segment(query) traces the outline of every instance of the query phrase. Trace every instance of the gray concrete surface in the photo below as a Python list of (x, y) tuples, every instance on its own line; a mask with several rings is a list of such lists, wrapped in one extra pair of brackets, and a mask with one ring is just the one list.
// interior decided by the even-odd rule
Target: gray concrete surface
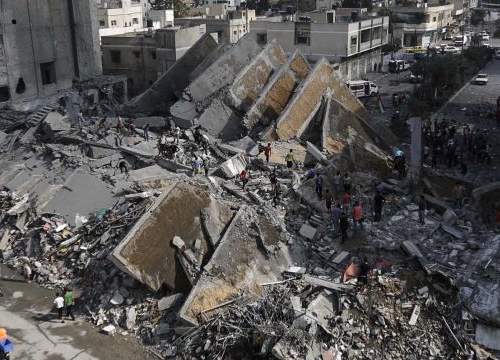
[(51, 291), (41, 288), (36, 285), (24, 283), (20, 275), (16, 275), (11, 279), (13, 273), (6, 268), (2, 268), (2, 276), (0, 280), (0, 286), (5, 294), (0, 299), (0, 326), (5, 327), (15, 345), (14, 351), (11, 355), (11, 360), (109, 360), (113, 359), (128, 360), (134, 360), (138, 359), (151, 360), (156, 358), (140, 345), (134, 335), (123, 336), (119, 332), (114, 337), (99, 333), (99, 330), (86, 321), (77, 304), (75, 322), (66, 319), (64, 323), (58, 322), (56, 314), (51, 312), (55, 291)]

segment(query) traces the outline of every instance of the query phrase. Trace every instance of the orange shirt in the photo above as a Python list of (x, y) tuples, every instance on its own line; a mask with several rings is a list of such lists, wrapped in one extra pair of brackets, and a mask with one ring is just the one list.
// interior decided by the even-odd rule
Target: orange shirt
[(356, 222), (357, 221), (361, 220), (363, 216), (362, 213), (362, 206), (360, 205), (353, 207), (353, 218)]
[(345, 193), (342, 198), (342, 203), (345, 204), (349, 204), (351, 200), (351, 196), (349, 194)]
[(7, 339), (7, 333), (6, 329), (2, 328), (0, 328), (0, 341)]

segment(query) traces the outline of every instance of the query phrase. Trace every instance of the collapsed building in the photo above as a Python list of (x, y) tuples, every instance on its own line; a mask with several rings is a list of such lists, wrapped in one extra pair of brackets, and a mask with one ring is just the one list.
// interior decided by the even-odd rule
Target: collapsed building
[[(276, 40), (262, 48), (247, 36), (234, 45), (218, 44), (206, 34), (145, 92), (118, 111), (129, 119), (127, 129), (123, 129), (119, 118), (109, 117), (102, 121), (73, 122), (61, 106), (34, 113), (25, 124), (0, 132), (0, 147), (6, 152), (0, 159), (0, 202), (1, 214), (0, 245), (3, 261), (16, 268), (28, 263), (36, 269), (38, 283), (48, 287), (72, 286), (80, 295), (89, 319), (105, 333), (114, 334), (118, 326), (138, 335), (159, 358), (274, 358), (278, 359), (455, 358), (470, 356), (487, 359), (500, 350), (497, 336), (500, 319), (498, 279), (500, 239), (494, 228), (481, 221), (481, 199), (498, 193), (498, 184), (474, 188), (474, 184), (465, 184), (470, 195), (476, 199), (457, 209), (450, 200), (449, 178), (423, 169), (423, 188), (415, 189), (414, 182), (394, 178), (390, 164), (392, 151), (397, 142), (389, 130), (374, 122), (362, 103), (346, 88), (327, 60), (321, 59), (311, 66), (299, 50), (287, 56)], [(340, 243), (323, 200), (317, 197), (314, 179), (305, 179), (299, 172), (306, 165), (324, 176), (324, 187), (333, 193), (332, 178), (339, 171), (352, 173), (355, 180), (355, 198), (363, 204), (366, 216), (364, 232), (350, 234), (347, 244)], [(177, 126), (185, 130), (179, 140), (170, 132), (168, 143), (179, 142), (176, 156), (163, 156), (156, 147), (160, 134)], [(387, 201), (383, 222), (377, 224), (370, 219), (374, 186), (382, 185)], [(363, 287), (358, 280), (360, 260), (367, 256), (372, 267), (372, 279)], [(268, 173), (274, 168), (284, 190), (275, 207)], [(418, 223), (417, 192), (429, 201), (424, 224)], [(193, 172), (193, 158), (205, 158), (210, 165), (205, 176)], [(292, 148), (298, 168), (285, 170), (284, 157)], [(238, 176), (243, 169), (250, 169), (250, 180), (243, 191)], [(270, 142), (273, 150), (269, 163), (264, 162), (261, 146)], [(198, 127), (210, 141), (205, 148), (193, 137)], [(150, 125), (148, 137), (143, 127)]]

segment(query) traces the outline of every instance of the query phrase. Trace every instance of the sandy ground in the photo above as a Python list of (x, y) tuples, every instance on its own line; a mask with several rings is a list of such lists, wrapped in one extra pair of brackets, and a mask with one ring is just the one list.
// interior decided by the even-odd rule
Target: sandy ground
[(148, 360), (157, 358), (142, 347), (134, 336), (123, 336), (118, 333), (114, 337), (99, 333), (98, 329), (87, 322), (77, 309), (75, 313), (77, 317), (74, 322), (65, 318), (64, 324), (57, 320), (57, 315), (51, 312), (52, 304), (55, 293), (33, 284), (25, 284), (20, 275), (14, 275), (11, 280), (12, 272), (3, 267), (0, 283), (4, 296), (0, 298), (0, 326), (5, 327), (15, 344), (15, 349), (10, 358), (14, 360), (98, 360), (116, 359), (131, 360), (140, 359)]

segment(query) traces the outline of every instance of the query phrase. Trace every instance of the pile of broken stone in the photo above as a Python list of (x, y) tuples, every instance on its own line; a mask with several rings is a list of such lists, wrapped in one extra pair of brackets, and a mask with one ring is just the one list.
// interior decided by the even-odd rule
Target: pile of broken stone
[[(368, 171), (352, 174), (356, 181), (356, 199), (362, 202), (367, 215), (362, 238), (351, 235), (346, 246), (341, 244), (321, 201), (314, 195), (314, 180), (302, 181), (296, 171), (289, 172), (277, 165), (279, 182), (287, 188), (276, 209), (271, 206), (273, 194), (268, 175), (271, 168), (258, 157), (258, 143), (244, 144), (211, 144), (208, 156), (212, 167), (208, 179), (197, 179), (184, 175), (191, 175), (191, 158), (205, 155), (189, 129), (181, 143), (181, 155), (176, 159), (156, 158), (155, 141), (139, 141), (139, 131), (123, 136), (110, 125), (101, 130), (93, 123), (78, 131), (61, 114), (50, 112), (49, 117), (22, 131), (6, 136), (3, 145), (9, 151), (1, 165), (26, 160), (25, 167), (4, 173), (0, 183), (4, 190), (0, 192), (0, 246), (3, 262), (19, 270), (25, 265), (31, 266), (37, 283), (49, 288), (72, 287), (78, 297), (79, 309), (106, 334), (135, 333), (159, 356), (202, 359), (270, 357), (281, 359), (373, 359), (378, 358), (407, 359), (432, 359), (493, 356), (483, 349), (499, 350), (500, 309), (498, 305), (499, 253), (500, 236), (480, 221), (474, 207), (468, 204), (460, 209), (436, 206), (427, 211), (425, 225), (418, 224), (417, 207), (406, 183), (389, 178), (385, 184), (387, 202), (381, 224), (370, 221), (374, 174)], [(179, 315), (186, 294), (172, 293), (162, 296), (148, 289), (108, 260), (108, 256), (155, 201), (167, 182), (180, 177), (197, 185), (209, 186), (216, 197), (254, 208), (280, 231), (280, 241), (301, 257), (275, 281), (259, 284), (258, 291), (243, 290), (199, 314), (196, 324), (185, 324)], [(15, 181), (39, 159), (50, 163), (47, 172), (64, 178), (68, 171), (85, 172), (99, 179), (115, 195), (110, 203), (90, 212), (76, 215), (72, 218), (44, 207), (46, 193), (31, 192), (35, 186), (30, 179)], [(206, 270), (198, 259), (198, 247), (186, 248), (183, 239), (165, 239), (176, 247), (187, 264), (188, 275), (195, 283)], [(354, 279), (345, 279), (346, 270), (353, 267), (367, 256), (374, 271), (368, 285), (363, 287)], [(317, 156), (317, 149), (313, 149), (317, 172), (323, 173), (327, 182), (336, 165)], [(236, 178), (243, 168), (250, 169), (250, 181), (245, 192)], [(118, 162), (124, 160), (131, 166), (130, 177), (117, 173)], [(78, 191), (71, 181), (65, 181), (59, 191)], [(275, 257), (274, 251), (266, 251), (266, 257)], [(151, 139), (160, 135), (151, 130)], [(165, 119), (150, 120), (160, 122), (164, 127)]]

